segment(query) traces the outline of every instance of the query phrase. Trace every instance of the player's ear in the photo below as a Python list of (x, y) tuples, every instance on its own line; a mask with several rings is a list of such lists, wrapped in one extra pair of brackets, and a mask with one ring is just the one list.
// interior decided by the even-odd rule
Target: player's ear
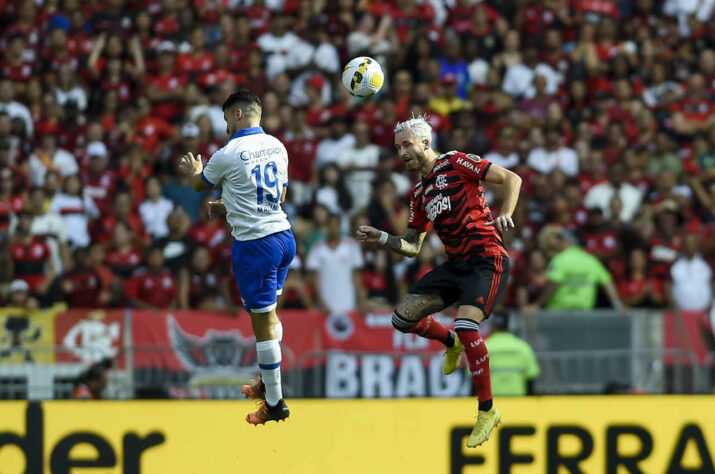
[(425, 151), (429, 149), (431, 144), (431, 140), (426, 138), (426, 139), (423, 140), (423, 147)]

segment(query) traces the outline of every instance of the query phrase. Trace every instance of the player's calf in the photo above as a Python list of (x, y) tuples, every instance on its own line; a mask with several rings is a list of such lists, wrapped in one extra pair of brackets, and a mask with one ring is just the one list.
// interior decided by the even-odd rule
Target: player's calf
[(392, 324), (394, 328), (403, 333), (413, 333), (425, 338), (439, 341), (449, 348), (454, 346), (456, 336), (453, 332), (441, 324), (431, 315), (421, 319), (420, 321), (411, 321), (405, 318), (395, 311), (392, 317)]

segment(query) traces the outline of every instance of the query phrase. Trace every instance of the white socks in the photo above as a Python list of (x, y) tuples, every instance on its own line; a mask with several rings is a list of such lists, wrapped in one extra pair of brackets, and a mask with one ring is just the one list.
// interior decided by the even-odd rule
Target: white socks
[[(272, 339), (274, 340), (262, 341), (256, 343), (258, 362), (262, 378), (266, 391), (266, 402), (271, 406), (275, 406), (279, 400), (283, 398), (282, 394), (280, 369), (281, 359), (281, 351), (279, 339)], [(277, 333), (280, 322), (275, 327)], [(282, 337), (282, 325), (280, 331)]]
[(279, 320), (278, 322), (274, 324), (274, 330), (276, 338), (280, 344), (281, 341), (282, 343), (283, 333), (283, 328), (282, 324)]

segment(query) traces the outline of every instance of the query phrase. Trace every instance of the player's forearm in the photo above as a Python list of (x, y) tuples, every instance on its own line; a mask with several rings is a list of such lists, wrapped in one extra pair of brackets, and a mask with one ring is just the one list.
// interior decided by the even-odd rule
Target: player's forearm
[(514, 212), (519, 198), (522, 180), (519, 176), (513, 173), (507, 174), (507, 176), (503, 184), (504, 201), (501, 210), (500, 215), (511, 216)]
[(387, 234), (387, 240), (381, 245), (390, 250), (408, 257), (414, 257), (419, 253), (422, 243), (422, 238), (416, 241), (409, 241), (401, 236), (394, 236)]

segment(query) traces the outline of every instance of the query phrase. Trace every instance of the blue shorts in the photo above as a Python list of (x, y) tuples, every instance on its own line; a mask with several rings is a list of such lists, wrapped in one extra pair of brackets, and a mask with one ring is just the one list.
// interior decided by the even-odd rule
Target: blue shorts
[(276, 307), (277, 296), (281, 294), (288, 270), (296, 252), (296, 245), (294, 237), (290, 230), (285, 230), (259, 239), (247, 241), (234, 241), (232, 249), (232, 267), (242, 299), (247, 310), (252, 313), (268, 313)]

